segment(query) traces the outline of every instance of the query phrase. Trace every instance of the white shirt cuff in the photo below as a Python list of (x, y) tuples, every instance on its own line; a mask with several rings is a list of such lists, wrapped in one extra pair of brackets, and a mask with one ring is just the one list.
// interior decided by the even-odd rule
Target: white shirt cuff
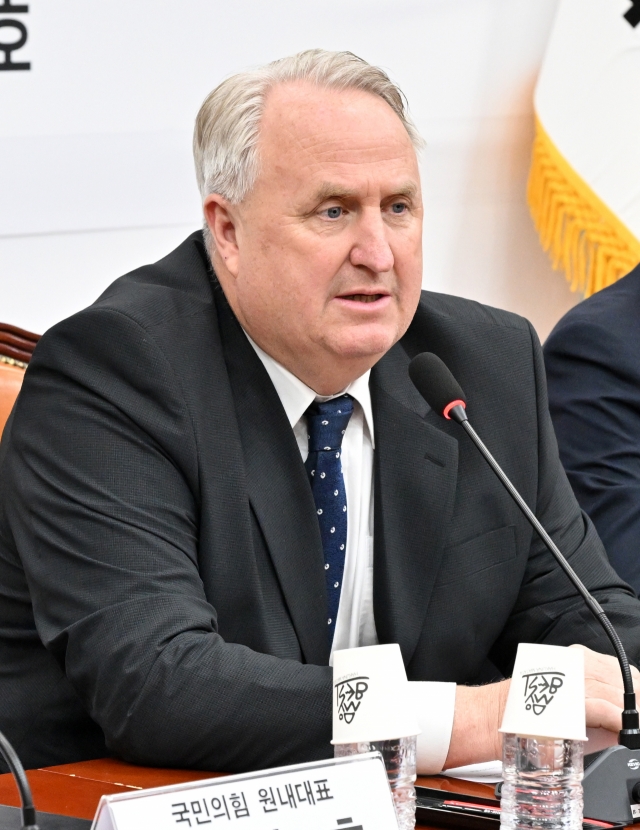
[(452, 732), (455, 706), (456, 684), (449, 682), (415, 682), (409, 682), (410, 691), (421, 732), (417, 737), (417, 773), (421, 775), (432, 775), (441, 772), (444, 766), (449, 749)]

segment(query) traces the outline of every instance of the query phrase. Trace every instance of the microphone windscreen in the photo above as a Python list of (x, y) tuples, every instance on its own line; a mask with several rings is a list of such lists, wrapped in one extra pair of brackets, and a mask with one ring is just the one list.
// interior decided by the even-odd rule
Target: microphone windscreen
[(409, 374), (412, 381), (429, 406), (442, 416), (447, 406), (454, 401), (463, 401), (466, 405), (466, 398), (460, 386), (444, 362), (436, 354), (425, 352), (414, 357), (409, 366)]

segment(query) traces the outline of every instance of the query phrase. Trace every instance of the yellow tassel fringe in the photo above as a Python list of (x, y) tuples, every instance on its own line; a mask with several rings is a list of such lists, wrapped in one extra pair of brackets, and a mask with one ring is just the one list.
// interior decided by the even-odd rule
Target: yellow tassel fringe
[(574, 170), (559, 152), (537, 119), (532, 161), (528, 185), (527, 197), (532, 216), (544, 250), (550, 254), (555, 269), (562, 268), (571, 284), (571, 289), (581, 291), (586, 297), (615, 282), (634, 268), (640, 261), (640, 242), (612, 212)]

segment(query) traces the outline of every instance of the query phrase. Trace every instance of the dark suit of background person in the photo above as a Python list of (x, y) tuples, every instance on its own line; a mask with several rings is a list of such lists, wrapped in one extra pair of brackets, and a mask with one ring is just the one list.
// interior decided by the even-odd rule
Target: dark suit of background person
[(622, 578), (640, 593), (640, 265), (624, 278), (582, 302), (563, 317), (545, 343), (544, 353), (549, 391), (550, 410), (559, 445), (560, 457), (578, 501), (594, 522), (612, 564)]
[[(231, 311), (208, 265), (200, 233), (196, 233), (166, 258), (117, 280), (94, 305), (51, 329), (38, 345), (3, 440), (0, 473), (0, 724), (29, 767), (113, 753), (141, 763), (234, 771), (331, 756), (331, 670), (328, 665), (322, 545), (311, 490), (294, 436), (270, 379)], [(399, 642), (410, 679), (473, 683), (487, 658), (508, 675), (520, 640), (567, 644), (577, 641), (607, 652), (605, 637), (497, 480), (456, 425), (431, 412), (408, 378), (407, 365), (414, 354), (432, 349), (446, 361), (466, 391), (475, 426), (617, 626), (633, 660), (640, 658), (639, 604), (610, 568), (592, 524), (582, 515), (561, 468), (547, 407), (542, 356), (532, 327), (522, 318), (465, 300), (426, 292), (406, 336), (375, 365), (370, 380), (376, 434), (374, 588), (375, 621), (380, 642)]]

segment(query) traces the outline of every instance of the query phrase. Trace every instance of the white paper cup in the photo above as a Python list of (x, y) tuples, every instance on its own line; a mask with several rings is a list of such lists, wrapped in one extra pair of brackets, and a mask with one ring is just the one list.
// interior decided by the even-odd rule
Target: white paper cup
[(389, 644), (336, 651), (333, 655), (333, 744), (381, 741), (417, 735), (420, 731), (409, 693), (409, 687), (399, 645)]
[(521, 643), (518, 648), (510, 688), (500, 731), (524, 737), (540, 737), (586, 741), (584, 662), (583, 652), (579, 649), (539, 644)]

